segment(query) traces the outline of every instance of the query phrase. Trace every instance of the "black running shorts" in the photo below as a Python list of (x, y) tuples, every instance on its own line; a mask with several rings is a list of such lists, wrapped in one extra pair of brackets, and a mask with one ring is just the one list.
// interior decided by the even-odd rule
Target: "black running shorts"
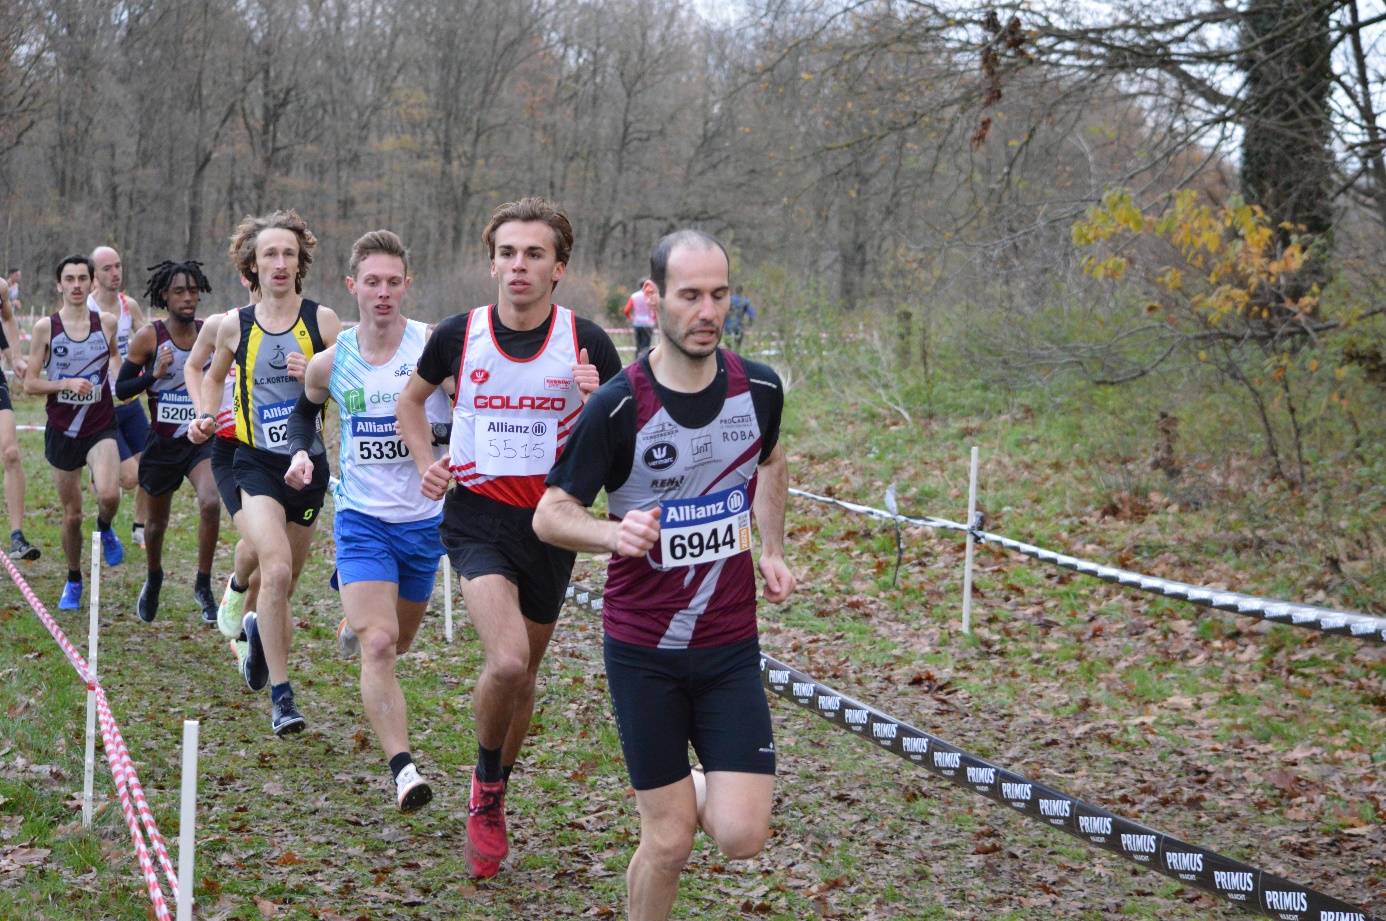
[(324, 503), (329, 479), (328, 461), (325, 453), (313, 456), (314, 475), (310, 484), (302, 490), (293, 489), (285, 483), (284, 476), (290, 465), (291, 457), (240, 444), (235, 454), (233, 469), (237, 487), (247, 495), (271, 497), (284, 508), (287, 522), (304, 526), (312, 525)]
[(239, 490), (236, 484), (233, 465), (239, 441), (214, 435), (208, 442), (212, 445), (211, 456), (212, 470), (223, 505), (232, 518), (241, 511), (241, 502)]
[(526, 619), (541, 625), (556, 623), (564, 600), (576, 557), (575, 553), (554, 547), (541, 541), (532, 529), (533, 509), (510, 506), (473, 493), (461, 487), (454, 487), (447, 495), (438, 535), (455, 571), (463, 578), (471, 579), (486, 575), (501, 575), (518, 587), (521, 612)]
[(636, 790), (652, 790), (678, 782), (689, 775), (688, 747), (691, 742), (704, 771), (727, 771), (775, 775), (776, 763), (769, 707), (760, 679), (760, 651), (757, 637), (722, 646), (688, 649), (664, 649), (626, 644), (608, 636), (603, 639), (608, 683), (620, 740), (631, 783)]
[(194, 444), (186, 438), (170, 438), (157, 435), (152, 431), (141, 455), (138, 476), (139, 485), (151, 497), (160, 497), (176, 491), (199, 463), (210, 458), (213, 445), (206, 443)]
[(113, 426), (89, 438), (71, 438), (49, 427), (45, 428), (45, 457), (50, 465), (59, 470), (71, 472), (86, 466), (88, 453), (95, 444), (104, 439), (116, 439), (116, 428)]
[(3, 370), (0, 370), (0, 411), (8, 410), (12, 410), (12, 400), (8, 382)]

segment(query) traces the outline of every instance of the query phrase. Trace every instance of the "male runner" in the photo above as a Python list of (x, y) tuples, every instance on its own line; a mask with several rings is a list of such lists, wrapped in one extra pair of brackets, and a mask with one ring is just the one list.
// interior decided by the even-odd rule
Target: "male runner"
[[(287, 669), (292, 626), (288, 604), (311, 543), (328, 484), (327, 458), (320, 435), (311, 444), (315, 471), (309, 488), (292, 490), (283, 479), (290, 465), (287, 418), (304, 389), (301, 379), (290, 373), (289, 355), (297, 354), (307, 359), (334, 343), (342, 325), (334, 311), (301, 296), (302, 282), (311, 264), (316, 239), (295, 210), (241, 220), (229, 248), (238, 269), (262, 295), (260, 303), (240, 309), (235, 323), (222, 321), (211, 364), (204, 374), (202, 413), (193, 425), (201, 441), (212, 436), (221, 402), (221, 382), (234, 362), (237, 369), (233, 405), (238, 443), (232, 468), (243, 508), (237, 524), (259, 561), (261, 582), (257, 611), (245, 615), (242, 626), (250, 646), (241, 671), (248, 687), (256, 691), (271, 683), (272, 729), (279, 736), (302, 731), (306, 722), (296, 707)], [(239, 594), (231, 584), (227, 593)], [(231, 603), (243, 605), (243, 596)]]
[[(796, 583), (782, 557), (787, 463), (778, 439), (783, 393), (772, 369), (718, 348), (729, 298), (727, 256), (716, 239), (695, 230), (665, 236), (653, 251), (646, 294), (657, 306), (662, 339), (649, 355), (594, 395), (573, 430), (568, 447), (547, 479), (548, 488), (533, 521), (540, 538), (571, 550), (611, 554), (603, 606), (605, 664), (621, 743), (640, 814), (642, 839), (628, 867), (629, 917), (635, 921), (667, 919), (699, 825), (730, 859), (748, 859), (760, 852), (768, 835), (775, 767), (770, 714), (760, 681), (754, 570), (750, 546), (752, 509), (762, 545), (759, 565), (768, 602), (786, 601)], [(600, 521), (584, 510), (605, 487), (612, 521)], [(687, 749), (691, 741), (705, 772), (690, 772)]]
[(20, 286), (22, 274), (20, 269), (16, 268), (11, 268), (8, 273), (7, 281), (8, 293), (7, 299), (10, 310), (18, 313), (21, 309), (20, 290)]
[[(399, 427), (423, 482), (423, 495), (441, 499), (451, 479), (459, 484), (447, 493), (440, 536), (459, 577), (468, 612), (484, 646), (485, 663), (474, 689), (478, 760), (472, 783), (465, 856), (469, 872), (478, 877), (494, 875), (508, 852), (503, 796), (532, 716), (537, 671), (553, 631), (575, 560), (574, 554), (543, 545), (532, 532), (531, 519), (543, 489), (543, 478), (559, 454), (586, 395), (619, 372), (620, 358), (601, 327), (551, 302), (552, 291), (565, 272), (574, 236), (566, 215), (544, 199), (528, 198), (497, 207), (483, 235), (499, 290), (497, 303), (449, 318), (437, 326), (397, 404)], [(424, 406), (446, 377), (457, 375), (450, 454), (430, 466), (431, 430)]]
[[(297, 488), (312, 476), (312, 461), (308, 448), (316, 436), (315, 425), (330, 394), (340, 408), (340, 479), (334, 491), (337, 574), (346, 621), (361, 645), (361, 699), (395, 780), (398, 809), (408, 814), (430, 802), (433, 793), (413, 763), (408, 736), (406, 703), (395, 673), (397, 656), (407, 652), (419, 628), (432, 593), (442, 547), (438, 535), (443, 501), (420, 501), (421, 478), (397, 429), (394, 407), (428, 340), (428, 326), (402, 316), (402, 303), (409, 286), (408, 253), (396, 234), (382, 229), (362, 236), (353, 246), (346, 285), (359, 304), (360, 324), (341, 333), (335, 345), (314, 356), (307, 368), (304, 391), (290, 419), (289, 438), (293, 459), (286, 480)], [(446, 425), (449, 409), (445, 392), (434, 391), (426, 408), (430, 423)], [(436, 461), (442, 449), (430, 448), (428, 458)]]
[[(109, 567), (121, 564), (125, 551), (111, 527), (120, 503), (118, 450), (115, 441), (115, 416), (109, 376), (117, 318), (88, 307), (93, 264), (86, 256), (76, 255), (63, 259), (54, 271), (63, 303), (59, 311), (34, 323), (24, 382), (25, 393), (47, 395), (47, 423), (45, 431), (45, 453), (63, 509), (62, 540), (68, 571), (59, 609), (79, 609), (82, 591), (82, 505), (81, 468), (89, 465), (96, 489), (103, 558)], [(46, 379), (39, 378), (40, 369), (46, 370)]]
[[(221, 385), (206, 380), (203, 373), (215, 350), (217, 337), (224, 319), (238, 322), (240, 307), (215, 314), (204, 321), (184, 369), (188, 390), (193, 400), (196, 416), (200, 417), (215, 401), (220, 389), (220, 409), (215, 413), (214, 438), (203, 434), (198, 426), (191, 427), (188, 434), (193, 443), (210, 442), (211, 446), (211, 467), (222, 503), (240, 534), (242, 529), (238, 518), (242, 509), (233, 467), (237, 442), (235, 415), (233, 410), (236, 367), (233, 363)], [(242, 629), (243, 613), (255, 611), (259, 585), (258, 562), (250, 545), (244, 538), (238, 538), (233, 555), (233, 569), (218, 609), (217, 625), (221, 633), (232, 641), (232, 647), (237, 653), (238, 669), (243, 668), (249, 645)], [(260, 291), (251, 289), (250, 279), (240, 275), (241, 284), (248, 291), (251, 305), (260, 303)], [(303, 360), (302, 355), (295, 353), (287, 356), (290, 374), (295, 374), (295, 362)]]
[(644, 296), (643, 285), (631, 294), (623, 310), (624, 315), (632, 321), (635, 345), (635, 359), (643, 358), (651, 347), (656, 320), (654, 308)]
[[(24, 470), (18, 448), (16, 427), (9, 384), (4, 374), (0, 370), (0, 460), (3, 460), (4, 491), (11, 530), (9, 556), (11, 560), (37, 560), (41, 551), (29, 544), (22, 531), (25, 503), (26, 483)], [(14, 297), (0, 300), (0, 348), (22, 386), (27, 364), (18, 347), (20, 339), (18, 325), (14, 310), (18, 302), (17, 290), (18, 270), (12, 270), (11, 277), (16, 285)]]
[(210, 444), (193, 444), (186, 435), (196, 413), (185, 379), (185, 366), (203, 321), (196, 318), (201, 292), (211, 290), (199, 262), (165, 262), (153, 267), (145, 294), (151, 307), (168, 311), (168, 320), (155, 319), (134, 334), (116, 383), (117, 398), (127, 399), (147, 391), (153, 428), (140, 456), (139, 485), (148, 498), (146, 526), (147, 576), (137, 601), (137, 615), (148, 624), (156, 619), (163, 580), (162, 548), (175, 493), (186, 477), (193, 485), (199, 503), (198, 564), (193, 593), (206, 624), (216, 624), (217, 606), (211, 590), (210, 572), (219, 534), (220, 503), (210, 463)]
[[(123, 293), (123, 267), (119, 254), (110, 246), (101, 246), (92, 251), (91, 260), (95, 266), (94, 277), (95, 287), (87, 300), (92, 309), (114, 315), (118, 320), (115, 341), (119, 355), (113, 355), (112, 374), (118, 375), (122, 360), (126, 358), (132, 335), (146, 325), (146, 319), (137, 301)], [(117, 443), (120, 461), (120, 486), (123, 491), (136, 490), (132, 535), (135, 543), (142, 547), (146, 545), (145, 527), (148, 497), (139, 487), (140, 455), (148, 439), (149, 421), (138, 399), (117, 400), (116, 407)]]

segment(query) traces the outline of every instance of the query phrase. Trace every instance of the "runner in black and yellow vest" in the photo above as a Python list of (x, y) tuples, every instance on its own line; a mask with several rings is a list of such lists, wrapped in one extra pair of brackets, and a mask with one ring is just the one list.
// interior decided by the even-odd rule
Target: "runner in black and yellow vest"
[[(222, 381), (234, 362), (238, 371), (232, 397), (238, 445), (233, 467), (244, 513), (237, 524), (259, 559), (261, 582), (256, 612), (245, 614), (243, 628), (250, 646), (242, 670), (248, 687), (258, 691), (272, 684), (272, 727), (278, 736), (303, 730), (304, 720), (296, 708), (287, 670), (292, 621), (288, 605), (313, 537), (328, 483), (327, 459), (320, 436), (310, 450), (314, 465), (313, 483), (301, 491), (289, 488), (283, 480), (291, 461), (287, 440), (288, 416), (303, 391), (302, 381), (308, 358), (335, 342), (342, 324), (334, 311), (300, 296), (316, 239), (293, 210), (243, 220), (232, 239), (231, 254), (238, 269), (262, 295), (261, 303), (241, 309), (237, 322), (222, 322), (207, 380)], [(218, 405), (205, 405), (189, 434), (203, 441), (215, 432)], [(232, 582), (222, 604), (233, 607), (243, 604), (245, 587)]]

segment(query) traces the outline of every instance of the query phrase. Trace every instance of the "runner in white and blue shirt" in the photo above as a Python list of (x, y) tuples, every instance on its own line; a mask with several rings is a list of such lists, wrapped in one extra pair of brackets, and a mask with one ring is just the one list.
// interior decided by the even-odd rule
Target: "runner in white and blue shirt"
[[(362, 322), (309, 362), (302, 396), (289, 419), (288, 443), (294, 458), (284, 480), (292, 487), (304, 486), (312, 476), (311, 446), (322, 407), (329, 396), (338, 404), (341, 424), (340, 481), (334, 492), (337, 578), (346, 617), (338, 636), (355, 636), (362, 655), (361, 694), (365, 710), (395, 777), (399, 810), (413, 813), (430, 801), (433, 792), (415, 768), (410, 751), (404, 698), (394, 671), (397, 657), (409, 648), (425, 613), (443, 551), (438, 532), (443, 503), (420, 496), (421, 479), (409, 450), (397, 431), (395, 404), (423, 352), (429, 329), (399, 312), (409, 284), (406, 250), (396, 235), (384, 230), (363, 235), (353, 248), (348, 288), (357, 298)], [(450, 411), (446, 395), (440, 390), (426, 407), (430, 422), (445, 425)]]

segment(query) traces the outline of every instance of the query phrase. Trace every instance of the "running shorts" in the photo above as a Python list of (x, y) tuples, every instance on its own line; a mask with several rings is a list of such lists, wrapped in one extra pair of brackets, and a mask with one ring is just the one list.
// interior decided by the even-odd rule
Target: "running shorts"
[(313, 524), (324, 503), (329, 481), (329, 469), (326, 453), (312, 456), (314, 474), (311, 483), (302, 490), (292, 489), (283, 479), (290, 465), (292, 457), (251, 447), (242, 443), (238, 446), (233, 463), (236, 487), (249, 496), (269, 496), (284, 508), (287, 522), (307, 527)]
[(116, 438), (116, 428), (113, 426), (89, 438), (72, 438), (50, 428), (45, 428), (45, 457), (50, 465), (57, 469), (70, 472), (86, 466), (88, 453), (95, 444), (103, 440)]
[(13, 410), (11, 395), (8, 382), (3, 370), (0, 370), (0, 411)]
[(362, 581), (381, 581), (398, 583), (400, 598), (413, 602), (424, 602), (430, 599), (443, 550), (437, 533), (442, 514), (415, 522), (388, 523), (362, 512), (346, 509), (335, 511), (334, 526), (338, 580), (341, 585)]
[(155, 497), (167, 495), (177, 490), (198, 464), (211, 457), (212, 445), (208, 443), (194, 444), (186, 438), (168, 438), (152, 432), (144, 448), (139, 465), (138, 482), (148, 495)]
[(142, 451), (148, 440), (150, 429), (149, 421), (142, 402), (138, 398), (125, 403), (117, 402), (115, 407), (116, 425), (116, 435), (119, 451), (119, 458), (122, 463)]
[(627, 644), (605, 636), (604, 653), (608, 684), (622, 749), (632, 786), (637, 790), (650, 790), (676, 783), (689, 775), (688, 747), (691, 742), (704, 771), (728, 771), (775, 775), (776, 763), (769, 708), (760, 678), (760, 651), (757, 637), (727, 645), (686, 649), (664, 649)]
[(501, 575), (518, 587), (521, 614), (527, 619), (540, 625), (555, 624), (564, 600), (576, 557), (575, 553), (554, 547), (541, 541), (532, 529), (533, 509), (510, 506), (476, 494), (458, 485), (447, 494), (439, 531), (441, 540), (453, 567), (462, 578), (471, 579), (486, 575)]
[(236, 484), (233, 466), (237, 448), (239, 444), (237, 440), (214, 436), (208, 441), (212, 445), (211, 454), (212, 470), (223, 505), (232, 518), (241, 511), (241, 500), (239, 490)]

